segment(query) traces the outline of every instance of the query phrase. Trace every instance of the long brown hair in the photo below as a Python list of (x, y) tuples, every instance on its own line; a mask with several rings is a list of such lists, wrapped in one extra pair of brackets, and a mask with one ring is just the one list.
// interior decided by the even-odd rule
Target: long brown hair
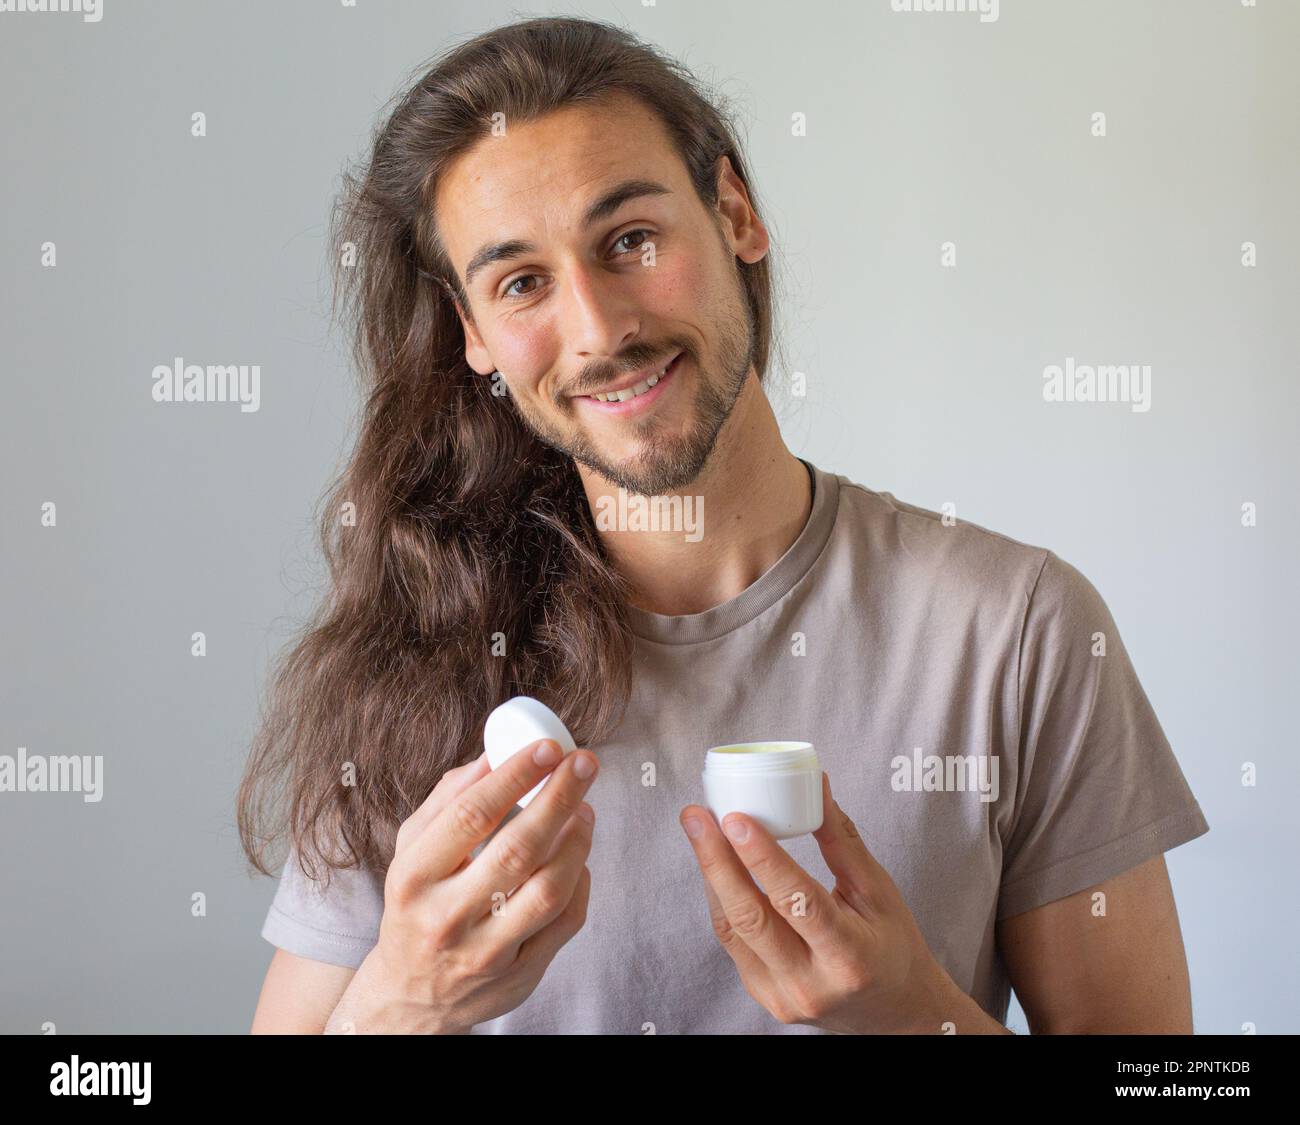
[[(624, 609), (629, 590), (600, 543), (579, 475), (570, 459), (532, 436), (508, 400), (468, 366), (453, 295), (470, 308), (438, 237), (433, 199), (439, 177), (452, 161), (490, 133), (495, 112), (514, 124), (618, 90), (637, 96), (663, 120), (705, 206), (716, 208), (718, 160), (725, 154), (758, 206), (733, 128), (683, 67), (614, 25), (577, 18), (537, 18), (494, 29), (448, 51), (398, 97), (361, 170), (348, 169), (332, 223), (336, 304), (342, 299), (365, 392), (360, 429), (350, 461), (325, 496), (318, 527), (331, 581), (328, 595), (276, 671), (237, 798), (242, 846), (254, 867), (270, 875), (269, 848), (287, 834), (309, 875), (358, 864), (386, 872), (400, 823), (419, 806), (446, 770), (480, 754), (484, 720), (494, 706), (519, 692), (539, 697), (560, 715), (580, 745), (594, 745), (616, 728), (628, 700), (633, 639)], [(754, 327), (755, 369), (763, 381), (771, 347), (772, 300), (769, 259), (736, 263)]]

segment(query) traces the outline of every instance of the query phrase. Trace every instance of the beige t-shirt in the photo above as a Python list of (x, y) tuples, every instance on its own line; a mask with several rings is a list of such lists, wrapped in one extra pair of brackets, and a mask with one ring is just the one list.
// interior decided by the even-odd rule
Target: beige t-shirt
[[(630, 609), (637, 637), (634, 693), (615, 737), (594, 747), (602, 767), (586, 799), (597, 809), (587, 924), (556, 956), (536, 989), (517, 1009), (474, 1028), (476, 1032), (657, 1033), (819, 1033), (809, 1025), (782, 1025), (749, 996), (711, 928), (702, 878), (677, 816), (685, 804), (705, 802), (700, 776), (707, 747), (737, 741), (811, 740), (837, 800), (898, 886), (940, 964), (991, 1016), (1005, 1021), (1010, 986), (995, 943), (995, 921), (1088, 888), (1209, 830), (1135, 673), (1106, 604), (1084, 575), (1051, 553), (966, 522), (946, 527), (939, 516), (811, 466), (815, 483), (812, 512), (800, 536), (770, 570), (734, 599), (701, 613), (674, 617)], [(262, 932), (267, 941), (300, 956), (357, 967), (377, 940), (383, 883), (369, 872), (337, 871), (323, 899), (290, 855)], [(782, 841), (791, 857), (829, 889), (835, 882), (812, 835)]]

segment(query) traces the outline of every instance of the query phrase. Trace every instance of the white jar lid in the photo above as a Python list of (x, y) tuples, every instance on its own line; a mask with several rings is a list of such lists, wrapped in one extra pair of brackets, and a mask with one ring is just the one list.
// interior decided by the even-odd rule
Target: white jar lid
[[(495, 708), (486, 719), (484, 734), (485, 748), (490, 767), (496, 769), (520, 750), (532, 743), (544, 739), (553, 740), (566, 755), (576, 749), (574, 739), (560, 718), (546, 705), (533, 697), (516, 696)], [(545, 778), (517, 803), (524, 808), (542, 788)]]

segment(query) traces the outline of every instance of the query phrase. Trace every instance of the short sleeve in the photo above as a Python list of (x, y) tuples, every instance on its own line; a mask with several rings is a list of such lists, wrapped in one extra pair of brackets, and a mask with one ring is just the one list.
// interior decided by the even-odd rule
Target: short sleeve
[(262, 936), (270, 943), (295, 955), (332, 964), (357, 968), (377, 942), (383, 907), (383, 881), (366, 868), (337, 868), (332, 870), (325, 891), (301, 869), (296, 849), (291, 849), (261, 932)]
[(1091, 583), (1076, 569), (1048, 551), (1027, 606), (1019, 653), (1019, 735), (1013, 812), (1003, 838), (1002, 874), (997, 918), (1021, 913), (1095, 885), (1210, 830), (1139, 681), (1106, 604)]

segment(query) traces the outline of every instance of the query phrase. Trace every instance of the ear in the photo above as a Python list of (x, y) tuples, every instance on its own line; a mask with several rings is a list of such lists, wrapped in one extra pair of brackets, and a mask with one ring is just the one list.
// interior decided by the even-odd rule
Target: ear
[(767, 230), (752, 206), (747, 189), (728, 157), (724, 154), (718, 160), (718, 210), (723, 234), (737, 257), (750, 264), (761, 260), (768, 251), (770, 242)]
[(481, 375), (490, 376), (495, 373), (497, 369), (473, 321), (466, 313), (457, 298), (453, 296), (452, 300), (464, 332), (466, 361), (474, 371)]

